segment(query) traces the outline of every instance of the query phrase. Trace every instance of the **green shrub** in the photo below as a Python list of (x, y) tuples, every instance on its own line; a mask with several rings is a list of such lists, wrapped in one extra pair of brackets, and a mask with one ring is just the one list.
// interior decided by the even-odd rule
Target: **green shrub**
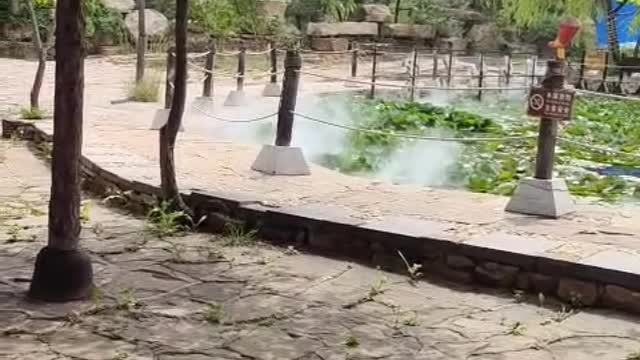
[(42, 110), (38, 108), (34, 108), (28, 107), (30, 108), (23, 108), (21, 111), (21, 117), (26, 120), (39, 120), (44, 118), (46, 113)]

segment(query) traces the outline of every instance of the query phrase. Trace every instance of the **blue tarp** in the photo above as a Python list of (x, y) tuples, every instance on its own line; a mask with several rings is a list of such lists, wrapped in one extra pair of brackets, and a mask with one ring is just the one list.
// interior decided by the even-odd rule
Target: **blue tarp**
[[(636, 41), (640, 33), (636, 30), (632, 30), (631, 26), (638, 10), (637, 6), (631, 4), (627, 4), (622, 7), (616, 15), (618, 39), (621, 48), (631, 48), (635, 47)], [(606, 16), (601, 16), (596, 23), (596, 35), (598, 48), (603, 49), (608, 48), (607, 23)], [(618, 2), (615, 0), (611, 0), (614, 8), (618, 6)]]

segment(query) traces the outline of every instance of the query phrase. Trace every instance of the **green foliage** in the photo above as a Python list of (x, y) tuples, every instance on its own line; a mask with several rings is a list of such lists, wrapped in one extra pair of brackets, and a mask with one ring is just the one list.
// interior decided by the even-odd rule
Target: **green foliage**
[(147, 216), (147, 222), (146, 230), (151, 234), (160, 238), (170, 237), (181, 234), (190, 229), (188, 225), (192, 220), (187, 214), (182, 211), (174, 211), (170, 203), (165, 201), (150, 210)]
[(129, 85), (128, 98), (133, 101), (140, 102), (147, 102), (152, 103), (158, 101), (161, 80), (159, 74), (147, 74), (139, 83), (133, 82)]
[(101, 37), (105, 37), (117, 42), (124, 42), (127, 35), (126, 29), (121, 14), (115, 10), (106, 8), (106, 7), (101, 0), (84, 0), (83, 5), (84, 5), (85, 25), (85, 36), (90, 39), (95, 39)]
[(257, 242), (257, 237), (256, 239), (257, 231), (255, 230), (251, 230), (247, 231), (242, 225), (231, 223), (227, 223), (225, 229), (225, 233), (223, 239), (223, 245), (232, 247), (245, 246), (254, 246)]
[(277, 18), (271, 18), (259, 15), (260, 12), (261, 0), (196, 0), (191, 3), (190, 13), (189, 15), (192, 26), (197, 28), (216, 38), (222, 38), (240, 34), (273, 35), (280, 34), (284, 26)]
[(212, 324), (220, 324), (223, 322), (224, 314), (223, 306), (220, 304), (214, 303), (212, 304), (208, 304), (206, 309), (204, 315), (206, 321)]
[(30, 107), (31, 108), (25, 108), (21, 109), (21, 117), (26, 120), (39, 120), (43, 119), (46, 115), (44, 111), (38, 108), (34, 108)]
[(333, 20), (336, 21), (345, 21), (358, 9), (358, 2), (354, 0), (293, 0), (287, 10), (287, 15), (295, 18), (304, 23), (311, 21)]
[[(324, 164), (347, 173), (374, 173), (382, 169), (390, 159), (408, 141), (391, 134), (398, 133), (416, 135), (428, 133), (435, 130), (446, 131), (456, 137), (472, 137), (476, 136), (493, 137), (518, 136), (535, 137), (537, 133), (537, 123), (523, 116), (521, 106), (506, 102), (487, 104), (478, 109), (477, 102), (457, 101), (456, 109), (439, 107), (428, 104), (402, 103), (357, 99), (353, 107), (353, 118), (357, 127), (377, 131), (381, 133), (352, 132), (348, 135), (346, 149), (336, 156), (324, 158)], [(613, 202), (640, 197), (640, 188), (638, 180), (616, 174), (639, 173), (636, 169), (640, 167), (640, 126), (630, 119), (640, 118), (640, 105), (634, 102), (591, 100), (579, 99), (576, 104), (575, 117), (564, 129), (561, 136), (566, 139), (630, 154), (629, 156), (597, 151), (566, 142), (561, 143), (556, 155), (556, 169), (567, 181), (571, 193), (578, 196), (592, 197), (608, 202)], [(487, 142), (473, 142), (465, 145), (454, 166), (447, 170), (447, 183), (463, 186), (473, 192), (511, 195), (520, 179), (533, 175), (536, 150), (536, 138), (515, 141)], [(595, 170), (610, 167), (612, 171), (600, 174)], [(485, 112), (480, 116), (471, 112)]]

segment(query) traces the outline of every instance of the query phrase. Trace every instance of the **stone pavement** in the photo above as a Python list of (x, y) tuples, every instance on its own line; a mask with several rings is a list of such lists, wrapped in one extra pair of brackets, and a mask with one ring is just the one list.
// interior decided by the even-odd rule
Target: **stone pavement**
[(250, 234), (237, 233), (226, 237), (198, 234), (160, 239), (148, 232), (146, 221), (103, 206), (99, 199), (84, 199), (82, 246), (92, 255), (97, 288), (91, 301), (62, 304), (45, 304), (24, 300), (35, 255), (46, 239), (49, 168), (20, 142), (2, 139), (0, 149), (0, 358), (10, 360), (95, 360), (152, 359), (170, 360), (239, 359), (303, 359), (307, 360), (352, 359), (480, 359), (485, 360), (640, 359), (640, 335), (637, 318), (609, 311), (583, 311), (559, 307), (553, 300), (474, 287), (422, 281), (411, 285), (408, 278), (345, 262), (299, 253), (294, 249), (274, 248), (254, 241)]
[[(261, 126), (249, 124), (228, 124), (192, 111), (185, 116), (186, 131), (180, 134), (176, 151), (179, 184), (186, 190), (194, 188), (210, 191), (232, 191), (259, 197), (266, 206), (286, 207), (329, 203), (348, 210), (354, 218), (371, 221), (400, 216), (443, 223), (452, 239), (461, 242), (481, 242), (488, 238), (511, 236), (522, 242), (552, 241), (555, 245), (546, 247), (545, 256), (572, 262), (591, 262), (594, 258), (600, 262), (602, 258), (631, 257), (630, 263), (624, 265), (625, 269), (640, 269), (640, 230), (640, 211), (634, 205), (608, 206), (583, 202), (578, 207), (578, 212), (559, 220), (552, 220), (509, 214), (503, 211), (508, 199), (504, 197), (399, 185), (344, 175), (318, 166), (312, 166), (312, 177), (272, 177), (251, 171), (250, 167), (258, 153), (260, 146), (250, 140), (238, 141), (243, 126)], [(110, 100), (123, 98), (134, 71), (131, 64), (115, 64), (104, 58), (90, 58), (86, 65), (86, 105), (84, 154), (100, 166), (124, 177), (155, 185), (159, 184), (157, 133), (148, 129), (158, 104), (129, 103), (111, 106)], [(0, 63), (0, 80), (5, 85), (0, 90), (0, 111), (15, 113), (21, 104), (26, 104), (35, 63), (3, 59)], [(215, 104), (208, 110), (227, 117), (240, 118), (276, 112), (278, 99), (259, 97), (262, 86), (255, 83), (247, 85), (249, 105), (238, 108), (225, 108), (220, 105), (234, 81), (216, 81)], [(344, 85), (333, 82), (319, 82), (304, 76), (299, 101), (301, 111), (314, 112), (313, 99), (317, 98), (317, 93), (344, 89)], [(320, 132), (332, 131), (336, 137), (344, 133), (300, 120), (294, 132), (294, 140), (307, 151), (314, 150), (311, 143)], [(52, 102), (53, 70), (50, 63), (44, 83), (42, 103), (47, 107)], [(189, 102), (200, 93), (200, 84), (193, 82), (189, 89)], [(37, 126), (51, 133), (51, 121), (39, 121)], [(273, 127), (267, 128), (266, 142), (272, 137)], [(344, 72), (333, 70), (339, 77)], [(333, 144), (319, 144), (329, 148)], [(200, 79), (195, 73), (191, 79)]]

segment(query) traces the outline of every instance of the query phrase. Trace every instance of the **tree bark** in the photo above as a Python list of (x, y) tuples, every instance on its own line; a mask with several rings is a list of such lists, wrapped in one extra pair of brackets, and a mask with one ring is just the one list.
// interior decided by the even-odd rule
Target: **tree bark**
[(174, 154), (174, 150), (177, 136), (181, 123), (185, 105), (186, 89), (186, 66), (187, 58), (186, 49), (187, 27), (188, 0), (176, 0), (175, 32), (176, 50), (174, 86), (172, 103), (167, 123), (160, 130), (160, 154), (161, 188), (164, 200), (170, 202), (174, 208), (186, 211), (189, 211), (181, 196), (177, 185)]
[(34, 35), (34, 46), (35, 46), (38, 58), (38, 66), (34, 81), (30, 95), (30, 105), (31, 109), (39, 109), (39, 97), (43, 81), (44, 74), (46, 69), (46, 50), (42, 42), (39, 30), (39, 25), (32, 0), (26, 0), (32, 22)]
[(137, 0), (138, 14), (138, 29), (137, 50), (136, 73), (136, 83), (140, 83), (144, 79), (145, 65), (145, 56), (147, 48), (147, 39), (146, 30), (145, 11), (146, 7), (145, 0)]
[(48, 244), (38, 254), (29, 291), (29, 297), (49, 301), (67, 301), (85, 298), (91, 295), (93, 274), (90, 258), (78, 248), (81, 225), (79, 217), (80, 207), (80, 161), (82, 145), (83, 103), (84, 79), (84, 52), (83, 45), (84, 26), (82, 10), (82, 0), (58, 0), (56, 7), (56, 65), (54, 107), (54, 130), (53, 139), (51, 196), (49, 204), (49, 233)]

